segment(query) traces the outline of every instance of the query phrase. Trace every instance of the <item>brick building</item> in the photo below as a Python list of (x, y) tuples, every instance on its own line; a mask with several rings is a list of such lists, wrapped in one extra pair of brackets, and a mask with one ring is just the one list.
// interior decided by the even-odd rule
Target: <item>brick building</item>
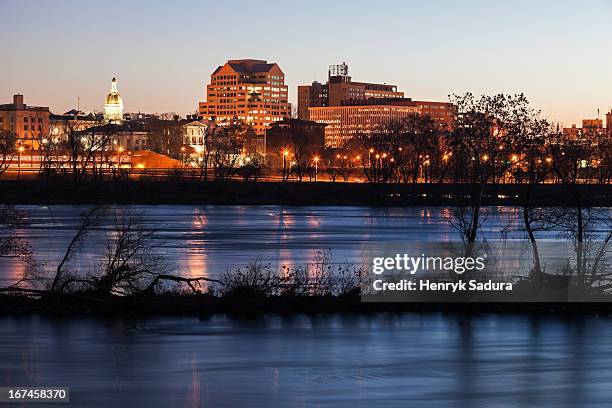
[(290, 105), (288, 101), (288, 87), (284, 84), (285, 76), (279, 65), (262, 60), (242, 59), (240, 60), (230, 60), (222, 66), (218, 67), (211, 75), (211, 81), (207, 88), (207, 101), (199, 103), (199, 112), (201, 116), (212, 121), (221, 126), (230, 122), (236, 118), (251, 126), (257, 135), (263, 135), (270, 124), (290, 117)]
[(361, 82), (354, 82), (348, 74), (348, 66), (344, 63), (340, 65), (330, 65), (328, 73), (328, 80), (326, 84), (322, 84), (316, 81), (309, 85), (298, 86), (298, 118), (304, 120), (309, 120), (309, 108), (318, 107), (326, 107), (341, 106), (352, 101), (386, 98), (403, 98), (405, 93), (397, 91), (397, 86), (393, 85)]
[(13, 96), (13, 103), (0, 105), (0, 131), (4, 132), (8, 132), (15, 135), (16, 143), (21, 146), (27, 149), (38, 149), (40, 143), (49, 137), (49, 122), (50, 112), (48, 107), (29, 106), (25, 104), (23, 95), (17, 94)]

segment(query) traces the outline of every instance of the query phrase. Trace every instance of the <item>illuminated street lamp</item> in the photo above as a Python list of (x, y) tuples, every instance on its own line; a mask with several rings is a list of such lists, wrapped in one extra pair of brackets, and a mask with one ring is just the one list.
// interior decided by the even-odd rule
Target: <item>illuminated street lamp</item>
[(317, 156), (316, 155), (313, 159), (313, 160), (315, 164), (315, 182), (317, 181), (318, 167), (319, 157)]
[(23, 146), (19, 146), (18, 151), (19, 152), (18, 157), (18, 178), (20, 177), (21, 163), (21, 156), (24, 150), (24, 148)]
[(118, 148), (117, 163), (117, 167), (120, 168), (121, 168), (121, 154), (123, 151), (124, 150), (123, 147), (119, 146)]
[(289, 177), (286, 177), (286, 161), (289, 154), (289, 150), (285, 149), (283, 151), (283, 171), (282, 178), (283, 182), (287, 180), (286, 179)]

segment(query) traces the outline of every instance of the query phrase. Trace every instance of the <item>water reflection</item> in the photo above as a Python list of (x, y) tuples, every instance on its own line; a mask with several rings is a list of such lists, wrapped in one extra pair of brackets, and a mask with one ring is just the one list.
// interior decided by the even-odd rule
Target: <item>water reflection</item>
[[(145, 221), (158, 231), (156, 244), (172, 266), (182, 275), (216, 277), (228, 270), (243, 267), (257, 258), (277, 270), (283, 265), (304, 265), (312, 262), (319, 251), (331, 250), (333, 262), (361, 264), (363, 247), (370, 243), (440, 241), (458, 240), (459, 236), (444, 219), (450, 209), (438, 207), (416, 208), (326, 207), (270, 206), (132, 206), (114, 207), (113, 211), (131, 211), (141, 213)], [(80, 215), (87, 206), (33, 206), (21, 207), (29, 213), (30, 226), (18, 232), (34, 247), (38, 261), (46, 265), (47, 273), (51, 274), (79, 226)], [(100, 262), (100, 254), (104, 254), (105, 234), (112, 228), (112, 217), (107, 217), (104, 223), (91, 231), (83, 241), (76, 256), (71, 261), (71, 267), (82, 272), (93, 271)], [(491, 207), (483, 210), (486, 214), (483, 230), (488, 239), (499, 239), (502, 235), (511, 238), (524, 238), (515, 208)], [(12, 265), (1, 264), (0, 269), (0, 285), (12, 283), (18, 270)]]
[(78, 406), (108, 406), (129, 405), (157, 407), (250, 406), (409, 406), (428, 407), (469, 406), (553, 406), (558, 407), (605, 406), (612, 396), (612, 326), (607, 318), (570, 319), (509, 315), (485, 315), (466, 317), (436, 314), (379, 314), (375, 315), (269, 316), (253, 320), (232, 320), (222, 316), (213, 316), (207, 319), (181, 318), (120, 319), (102, 320), (87, 318), (53, 319), (32, 316), (0, 317), (0, 375), (3, 385), (41, 385), (58, 384), (71, 386), (73, 403)]

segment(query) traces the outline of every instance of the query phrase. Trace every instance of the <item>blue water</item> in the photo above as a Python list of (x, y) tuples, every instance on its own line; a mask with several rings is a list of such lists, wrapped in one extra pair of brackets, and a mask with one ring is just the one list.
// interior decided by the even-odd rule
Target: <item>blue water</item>
[(0, 318), (0, 386), (71, 386), (71, 405), (82, 407), (264, 407), (277, 406), (300, 407), (569, 407), (609, 407), (612, 399), (612, 321), (608, 318), (583, 317), (569, 318), (510, 315), (481, 315), (469, 317), (438, 314), (376, 314), (279, 317), (268, 316), (253, 320), (234, 320), (221, 315), (208, 318), (178, 317), (137, 319), (53, 318), (18, 316)]
[[(141, 215), (147, 223), (157, 231), (155, 242), (173, 272), (187, 276), (200, 276), (217, 277), (225, 272), (245, 265), (257, 259), (277, 269), (283, 265), (301, 265), (312, 262), (320, 251), (330, 251), (333, 262), (358, 264), (362, 261), (363, 247), (371, 243), (429, 241), (435, 242), (459, 240), (460, 236), (442, 217), (449, 209), (440, 207), (422, 208), (323, 207), (288, 207), (272, 206), (129, 206), (115, 207), (82, 241), (76, 255), (70, 261), (69, 268), (84, 273), (96, 270), (101, 256), (105, 250), (106, 234), (112, 229), (113, 215), (123, 211), (130, 211)], [(28, 214), (29, 226), (18, 231), (19, 235), (30, 243), (42, 270), (52, 274), (80, 224), (80, 216), (89, 207), (56, 205), (52, 206), (30, 206), (20, 207)], [(515, 208), (493, 207), (483, 210), (487, 216), (482, 231), (488, 238), (497, 239), (509, 234), (520, 238), (524, 236)], [(21, 277), (22, 269), (15, 261), (0, 260), (0, 285), (10, 284)]]

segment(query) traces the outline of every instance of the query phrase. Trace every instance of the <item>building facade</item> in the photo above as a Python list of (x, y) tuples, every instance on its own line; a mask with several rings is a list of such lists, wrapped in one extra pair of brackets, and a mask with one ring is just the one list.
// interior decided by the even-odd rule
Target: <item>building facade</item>
[(604, 126), (603, 119), (582, 119), (582, 127), (578, 127), (574, 124), (569, 128), (563, 128), (563, 134), (567, 137), (574, 139), (579, 139), (585, 137), (599, 137), (603, 136), (607, 134), (606, 128)]
[(68, 141), (68, 136), (70, 132), (79, 132), (95, 126), (99, 126), (103, 121), (102, 116), (91, 113), (87, 114), (76, 110), (72, 110), (61, 115), (51, 114), (49, 121), (49, 138), (52, 143), (56, 144)]
[(38, 149), (40, 145), (49, 137), (49, 122), (50, 112), (48, 107), (29, 106), (24, 103), (24, 97), (20, 94), (13, 95), (13, 103), (0, 105), (0, 131), (10, 133), (14, 135), (16, 144), (27, 149)]
[(273, 124), (266, 134), (265, 147), (265, 162), (267, 166), (278, 168), (282, 167), (283, 157), (283, 153), (286, 152), (286, 160), (291, 159), (292, 151), (296, 145), (302, 145), (304, 151), (301, 153), (311, 156), (318, 154), (323, 150), (325, 143), (325, 124), (315, 122), (296, 119), (289, 119)]
[(196, 153), (200, 154), (205, 151), (207, 132), (209, 128), (209, 124), (199, 120), (190, 120), (182, 124), (183, 134), (183, 145), (188, 146), (194, 149)]
[(403, 98), (405, 93), (397, 91), (397, 86), (393, 85), (359, 82), (354, 82), (348, 74), (348, 66), (344, 63), (339, 65), (330, 65), (328, 72), (328, 80), (326, 84), (322, 84), (316, 81), (309, 85), (298, 86), (298, 118), (304, 120), (309, 120), (309, 108), (314, 107), (326, 107), (341, 106), (352, 102), (370, 99), (391, 98)]
[(343, 146), (348, 140), (357, 135), (363, 134), (367, 135), (377, 131), (394, 122), (399, 121), (413, 115), (430, 116), (442, 130), (451, 130), (453, 121), (453, 112), (451, 103), (439, 102), (415, 101), (405, 98), (372, 98), (365, 100), (346, 101), (343, 106), (335, 107), (329, 107), (309, 108), (309, 117), (315, 122), (327, 124), (325, 131), (325, 144), (329, 147), (335, 148)]
[(212, 121), (221, 126), (230, 123), (236, 118), (251, 126), (257, 135), (263, 135), (270, 124), (290, 117), (290, 105), (288, 101), (288, 88), (285, 84), (285, 75), (277, 63), (269, 63), (264, 60), (242, 59), (240, 60), (230, 60), (222, 66), (218, 67), (211, 75), (211, 81), (207, 88), (207, 97), (206, 102), (199, 102), (199, 111), (201, 116)]
[(361, 106), (317, 107), (309, 109), (311, 120), (315, 122), (328, 125), (325, 128), (325, 145), (332, 148), (337, 148), (341, 147), (348, 141), (354, 137), (362, 134), (366, 135), (371, 134), (394, 122), (419, 113), (419, 108), (408, 106), (374, 105), (363, 105)]

